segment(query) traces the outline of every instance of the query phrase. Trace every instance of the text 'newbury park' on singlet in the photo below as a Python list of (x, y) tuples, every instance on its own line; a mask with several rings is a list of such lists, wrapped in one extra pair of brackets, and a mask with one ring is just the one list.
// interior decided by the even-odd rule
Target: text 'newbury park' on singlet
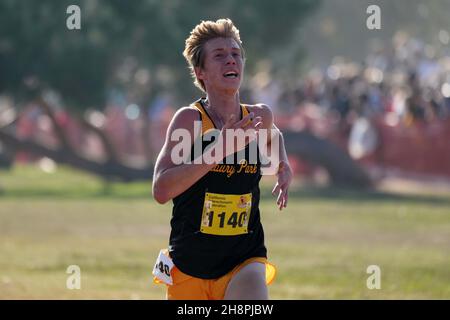
[[(259, 182), (261, 178), (259, 156), (256, 163), (251, 164), (249, 160), (249, 146), (247, 146), (244, 153), (234, 153), (235, 160), (232, 164), (222, 163), (217, 165), (193, 185), (181, 194), (173, 199), (173, 205), (169, 251), (174, 263), (182, 272), (195, 277), (206, 279), (214, 279), (222, 276), (247, 259), (253, 257), (266, 257), (263, 229), (260, 220), (259, 203), (260, 197)], [(203, 97), (191, 105), (199, 111), (199, 118), (202, 122), (202, 135), (212, 129), (217, 129), (204, 106)], [(241, 119), (247, 115), (248, 111), (245, 105), (241, 105)], [(202, 141), (202, 151), (206, 148), (212, 141)]]

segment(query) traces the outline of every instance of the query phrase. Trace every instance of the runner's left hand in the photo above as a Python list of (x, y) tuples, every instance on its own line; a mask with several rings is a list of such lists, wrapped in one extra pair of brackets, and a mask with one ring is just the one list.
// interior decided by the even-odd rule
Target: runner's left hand
[(278, 195), (277, 200), (277, 204), (280, 210), (287, 207), (288, 197), (288, 190), (291, 183), (293, 174), (291, 169), (286, 162), (282, 161), (279, 168), (277, 175), (277, 182), (272, 192), (273, 195), (276, 196)]

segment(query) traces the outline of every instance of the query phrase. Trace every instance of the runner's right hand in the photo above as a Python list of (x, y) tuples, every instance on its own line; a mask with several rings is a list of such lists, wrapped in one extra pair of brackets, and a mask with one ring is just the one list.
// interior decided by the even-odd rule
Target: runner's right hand
[[(224, 153), (225, 157), (226, 157), (245, 148), (248, 144), (257, 138), (258, 131), (262, 124), (262, 119), (260, 116), (254, 117), (254, 113), (252, 112), (236, 122), (233, 113), (224, 125), (222, 129), (219, 137), (224, 143)], [(227, 134), (227, 130), (232, 130), (230, 133), (231, 136), (237, 135), (238, 139), (235, 138), (232, 145), (230, 146), (228, 141), (226, 141)], [(239, 133), (232, 131), (241, 129)], [(242, 139), (242, 135), (244, 135), (245, 139)]]

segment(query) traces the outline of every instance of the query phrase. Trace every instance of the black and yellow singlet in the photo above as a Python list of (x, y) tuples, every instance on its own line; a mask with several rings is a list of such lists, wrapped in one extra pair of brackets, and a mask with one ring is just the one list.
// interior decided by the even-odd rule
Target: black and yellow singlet
[[(214, 279), (223, 276), (239, 264), (252, 257), (266, 257), (267, 252), (264, 243), (264, 234), (260, 220), (259, 203), (260, 197), (259, 182), (261, 178), (259, 155), (255, 163), (249, 155), (250, 144), (246, 146), (245, 153), (234, 153), (235, 161), (231, 164), (226, 164), (225, 159), (222, 164), (218, 164), (188, 189), (173, 199), (173, 205), (169, 251), (174, 264), (183, 272), (194, 277), (206, 279)], [(199, 112), (199, 118), (202, 122), (202, 134), (216, 127), (204, 107), (204, 99), (200, 99), (192, 104)], [(248, 114), (246, 106), (241, 104), (241, 118)], [(203, 151), (211, 142), (202, 142)]]

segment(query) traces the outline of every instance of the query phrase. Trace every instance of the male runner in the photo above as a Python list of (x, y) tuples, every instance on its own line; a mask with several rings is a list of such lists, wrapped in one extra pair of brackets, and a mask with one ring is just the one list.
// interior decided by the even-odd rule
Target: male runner
[[(245, 105), (240, 103), (239, 92), (244, 70), (244, 52), (238, 30), (228, 18), (215, 21), (203, 21), (193, 29), (186, 41), (184, 55), (190, 67), (196, 84), (207, 95), (189, 106), (179, 109), (169, 125), (165, 143), (156, 162), (153, 183), (153, 196), (160, 205), (173, 200), (170, 241), (166, 259), (171, 259), (174, 266), (168, 274), (167, 299), (268, 299), (267, 285), (274, 279), (275, 269), (268, 261), (259, 209), (261, 169), (261, 159), (259, 154), (256, 162), (251, 162), (251, 144), (256, 142), (257, 134), (250, 134), (244, 143), (231, 143), (225, 138), (227, 130), (243, 129), (247, 132), (275, 129), (278, 134), (280, 162), (277, 171), (277, 182), (272, 192), (277, 196), (277, 204), (280, 210), (287, 206), (289, 186), (292, 178), (292, 172), (288, 162), (282, 136), (273, 123), (273, 116), (269, 107), (263, 104)], [(220, 133), (215, 140), (202, 142), (202, 149), (204, 154), (208, 146), (223, 140), (223, 155), (234, 162), (216, 161), (210, 164), (206, 160), (199, 163), (192, 161), (180, 164), (174, 164), (172, 151), (179, 141), (173, 141), (172, 135), (176, 129), (185, 129), (195, 138), (195, 121), (201, 121), (201, 134), (205, 135), (214, 130)], [(275, 137), (269, 134), (266, 142), (269, 146)], [(192, 153), (189, 160), (193, 160), (197, 157)]]

